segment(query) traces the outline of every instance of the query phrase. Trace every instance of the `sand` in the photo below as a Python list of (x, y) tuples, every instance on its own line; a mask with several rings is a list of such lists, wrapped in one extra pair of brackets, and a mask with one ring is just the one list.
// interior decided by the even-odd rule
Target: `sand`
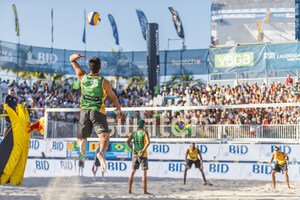
[(38, 199), (47, 200), (59, 200), (72, 199), (76, 200), (91, 199), (160, 199), (164, 200), (179, 199), (241, 199), (290, 199), (300, 200), (300, 183), (291, 182), (292, 189), (287, 189), (286, 183), (282, 182), (277, 184), (277, 189), (272, 189), (270, 182), (263, 181), (219, 180), (211, 180), (212, 186), (203, 186), (201, 179), (187, 179), (187, 184), (183, 186), (183, 179), (148, 178), (148, 191), (153, 195), (143, 195), (142, 183), (141, 178), (135, 178), (133, 185), (133, 194), (127, 194), (128, 184), (127, 185), (128, 178), (112, 178), (108, 177), (103, 181), (100, 177), (94, 181), (89, 177), (57, 177), (55, 178), (25, 178), (22, 185), (16, 186), (10, 184), (0, 185), (0, 200), (34, 200)]

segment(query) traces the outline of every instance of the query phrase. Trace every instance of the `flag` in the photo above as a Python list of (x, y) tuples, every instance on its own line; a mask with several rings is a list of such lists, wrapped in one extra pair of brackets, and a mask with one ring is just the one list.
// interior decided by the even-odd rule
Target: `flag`
[(146, 40), (146, 34), (147, 26), (148, 22), (146, 17), (144, 13), (143, 12), (143, 11), (136, 9), (138, 10), (136, 10), (139, 21), (141, 28), (142, 34), (145, 40)]
[(17, 12), (15, 4), (12, 5), (13, 9), (15, 18), (15, 27), (16, 35), (19, 36), (19, 24)]
[(30, 133), (34, 131), (39, 132), (42, 134), (44, 134), (45, 120), (45, 118), (43, 117), (36, 122), (30, 126), (30, 130), (29, 131)]
[(192, 125), (175, 125), (174, 127), (176, 132), (181, 135), (185, 135), (193, 133), (192, 132)]
[(84, 28), (82, 40), (83, 43), (86, 43), (86, 12), (84, 9)]
[(171, 12), (175, 28), (179, 37), (184, 39), (184, 32), (182, 23), (180, 19), (180, 17), (178, 13), (174, 8), (170, 7), (169, 8), (170, 12)]
[(53, 20), (53, 7), (51, 10), (51, 22), (52, 26), (51, 31), (51, 39), (52, 37), (51, 41), (53, 42), (54, 40), (53, 33), (54, 29)]
[(114, 19), (112, 15), (110, 14), (108, 14), (108, 17), (112, 27), (113, 35), (114, 36), (116, 45), (119, 45), (119, 40), (117, 27)]

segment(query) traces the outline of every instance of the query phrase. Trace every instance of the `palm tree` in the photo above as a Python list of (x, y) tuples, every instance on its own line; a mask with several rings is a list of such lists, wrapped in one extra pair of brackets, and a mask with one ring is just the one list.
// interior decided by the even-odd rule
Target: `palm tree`
[(190, 72), (184, 68), (183, 69), (184, 73), (181, 75), (174, 75), (172, 76), (170, 81), (167, 82), (167, 85), (176, 86), (183, 84), (184, 87), (188, 86), (194, 83), (197, 84), (201, 85), (205, 83), (204, 82), (202, 79), (195, 79), (193, 75), (191, 75), (191, 72)]

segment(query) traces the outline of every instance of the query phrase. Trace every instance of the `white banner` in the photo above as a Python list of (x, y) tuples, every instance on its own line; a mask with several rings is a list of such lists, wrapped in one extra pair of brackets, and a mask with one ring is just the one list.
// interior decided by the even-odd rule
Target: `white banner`
[[(67, 141), (61, 139), (51, 140), (31, 139), (30, 140), (29, 152), (28, 156), (31, 157), (44, 157), (42, 156), (51, 157), (58, 157), (65, 158), (67, 155)], [(0, 137), (0, 143), (2, 142), (3, 138), (4, 137)]]
[[(222, 179), (235, 180), (239, 179), (256, 180), (271, 180), (271, 174), (273, 167), (270, 167), (266, 164), (234, 163), (206, 163), (204, 165), (204, 172), (207, 179)], [(72, 160), (59, 160), (37, 159), (29, 159), (25, 171), (25, 177), (45, 177), (68, 176), (78, 176), (78, 161)], [(185, 169), (185, 162), (156, 162), (150, 161), (149, 164), (148, 177), (155, 177), (178, 178), (183, 178), (183, 174)], [(108, 169), (105, 173), (105, 177), (128, 177), (132, 168), (131, 161), (107, 161)], [(300, 181), (300, 165), (290, 165), (288, 169), (288, 173), (291, 181)], [(90, 161), (85, 161), (85, 165), (83, 171), (83, 176), (92, 177), (93, 175), (92, 171), (93, 161), (89, 160)], [(193, 167), (189, 171), (188, 169), (187, 178), (202, 178), (200, 171)], [(280, 173), (277, 173), (276, 180), (281, 181), (285, 181), (284, 175)], [(136, 176), (141, 177), (141, 170), (137, 170)], [(101, 176), (100, 169), (98, 175)]]
[(30, 141), (29, 156), (32, 157), (41, 157), (45, 155), (47, 157), (60, 157), (65, 158), (67, 153), (67, 142), (63, 140), (59, 139), (55, 140), (43, 140), (31, 139)]
[[(280, 148), (280, 151), (285, 152), (289, 157), (290, 161), (295, 162), (300, 161), (300, 145), (277, 144), (279, 145), (265, 144), (196, 144), (196, 146), (200, 151), (202, 155), (203, 160), (230, 161), (246, 161), (269, 162), (271, 159), (271, 154), (276, 146)], [(161, 160), (165, 159), (170, 160), (184, 160), (186, 151), (190, 146), (189, 144), (170, 144), (152, 143), (148, 148), (149, 159), (156, 159)]]

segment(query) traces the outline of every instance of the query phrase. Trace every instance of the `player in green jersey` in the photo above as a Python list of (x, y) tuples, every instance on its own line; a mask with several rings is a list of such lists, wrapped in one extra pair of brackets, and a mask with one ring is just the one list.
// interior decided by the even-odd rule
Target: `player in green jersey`
[[(145, 131), (145, 121), (143, 120), (139, 120), (138, 125), (138, 130), (137, 130), (130, 135), (126, 143), (126, 144), (131, 150), (133, 154), (132, 163), (132, 169), (129, 180), (129, 188), (128, 193), (130, 194), (132, 193), (131, 189), (134, 177), (136, 170), (140, 168), (139, 167), (141, 164), (141, 168), (143, 171), (143, 178), (144, 194), (151, 194), (147, 192), (147, 177), (148, 163), (147, 148), (150, 144), (150, 141), (149, 136), (147, 131)], [(130, 144), (133, 139), (134, 147), (134, 149)]]
[(92, 57), (89, 61), (88, 66), (90, 70), (89, 74), (83, 70), (79, 64), (78, 65), (77, 59), (82, 58), (87, 56), (77, 53), (71, 55), (69, 59), (73, 67), (76, 72), (77, 77), (81, 82), (81, 106), (80, 117), (78, 127), (77, 144), (79, 145), (80, 151), (86, 157), (86, 146), (87, 138), (92, 134), (92, 129), (93, 127), (99, 137), (101, 143), (100, 147), (100, 151), (97, 156), (101, 164), (102, 172), (106, 171), (107, 167), (104, 156), (109, 144), (108, 124), (106, 118), (104, 101), (107, 95), (112, 101), (112, 103), (116, 106), (116, 110), (121, 112), (121, 108), (119, 104), (118, 100), (116, 96), (112, 90), (110, 83), (106, 79), (99, 75), (101, 67), (101, 60), (97, 57)]

